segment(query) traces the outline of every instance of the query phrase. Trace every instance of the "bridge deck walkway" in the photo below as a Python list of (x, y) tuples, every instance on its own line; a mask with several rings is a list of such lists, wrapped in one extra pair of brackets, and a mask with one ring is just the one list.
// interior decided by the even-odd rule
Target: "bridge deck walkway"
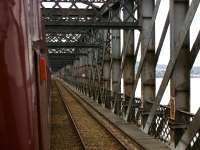
[(127, 123), (122, 119), (117, 116), (109, 110), (96, 103), (96, 102), (92, 100), (86, 96), (77, 91), (77, 90), (70, 85), (63, 81), (62, 81), (64, 85), (68, 87), (74, 92), (77, 94), (77, 98), (84, 100), (88, 103), (87, 104), (91, 106), (96, 110), (102, 115), (117, 126), (117, 127), (123, 131), (130, 137), (135, 140), (135, 142), (145, 148), (143, 149), (152, 150), (169, 150), (170, 148), (166, 145), (157, 139), (155, 139), (152, 137), (146, 134), (140, 129), (135, 125), (132, 123)]

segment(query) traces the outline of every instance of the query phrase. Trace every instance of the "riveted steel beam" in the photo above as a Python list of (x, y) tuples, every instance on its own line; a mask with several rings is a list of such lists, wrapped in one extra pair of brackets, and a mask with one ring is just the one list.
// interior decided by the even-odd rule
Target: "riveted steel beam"
[(58, 8), (42, 8), (42, 15), (44, 16), (48, 16), (48, 17), (52, 16), (56, 17), (57, 15), (57, 17), (61, 16), (65, 17), (63, 16), (77, 16), (79, 15), (84, 16), (88, 16), (92, 17), (92, 16), (94, 17), (97, 13), (95, 10), (91, 9), (88, 10), (84, 9), (74, 9)]
[(45, 28), (49, 30), (55, 29), (53, 30), (62, 29), (62, 30), (69, 29), (86, 29), (90, 28), (101, 29), (138, 29), (139, 31), (140, 27), (136, 22), (135, 24), (131, 22), (64, 22), (49, 21), (45, 22)]
[[(124, 30), (124, 50), (125, 51), (124, 58), (124, 62), (122, 59), (121, 64), (121, 69), (123, 74), (124, 82), (124, 92), (126, 96), (131, 96), (134, 82), (135, 71), (134, 56), (134, 45), (135, 47), (134, 38), (134, 30)], [(129, 17), (129, 14), (130, 13), (134, 13), (133, 8), (134, 10), (134, 1), (125, 1), (126, 12), (124, 9), (123, 17), (124, 19), (129, 18), (129, 21), (133, 21), (131, 17)], [(123, 58), (123, 55), (122, 56)]]
[(77, 42), (71, 43), (57, 42), (53, 43), (52, 41), (51, 43), (47, 43), (48, 48), (102, 48), (102, 45), (98, 44), (94, 44), (82, 43)]

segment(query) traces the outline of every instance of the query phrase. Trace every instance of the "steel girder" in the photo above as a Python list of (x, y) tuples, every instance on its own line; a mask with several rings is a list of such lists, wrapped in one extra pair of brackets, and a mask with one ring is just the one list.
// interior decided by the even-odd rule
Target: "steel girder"
[(95, 16), (97, 12), (95, 10), (89, 9), (90, 10), (83, 9), (75, 10), (77, 9), (72, 9), (58, 8), (60, 9), (56, 8), (42, 8), (42, 15), (45, 16), (53, 16), (51, 17), (55, 16), (53, 17), (64, 16), (79, 16), (81, 14), (83, 16), (93, 16), (93, 17)]
[(76, 42), (81, 38), (82, 34), (76, 33), (70, 33), (56, 32), (52, 32), (50, 33), (46, 33), (46, 42), (49, 43), (61, 42), (66, 43), (72, 43)]
[[(200, 132), (198, 123), (200, 111), (198, 111), (196, 116), (193, 119), (193, 122), (188, 126), (187, 125), (192, 118), (188, 112), (181, 111), (184, 115), (178, 118), (181, 118), (185, 119), (185, 124), (171, 124), (174, 118), (169, 118), (168, 112), (170, 107), (159, 105), (165, 91), (167, 85), (176, 67), (177, 62), (182, 52), (182, 48), (185, 42), (186, 37), (193, 18), (199, 4), (199, 0), (193, 0), (191, 3), (184, 22), (180, 27), (180, 31), (177, 30), (179, 38), (176, 40), (176, 44), (173, 49), (177, 51), (174, 56), (170, 58), (167, 68), (160, 87), (155, 98), (155, 103), (150, 102), (150, 98), (144, 101), (150, 105), (151, 105), (150, 113), (144, 113), (144, 111), (140, 114), (140, 109), (138, 114), (134, 107), (137, 101), (135, 100), (134, 96), (137, 86), (142, 70), (146, 70), (149, 75), (149, 68), (145, 67), (145, 62), (148, 56), (149, 46), (152, 40), (152, 34), (154, 31), (154, 27), (156, 18), (161, 0), (157, 0), (154, 10), (150, 19), (148, 12), (146, 16), (143, 16), (143, 26), (146, 26), (146, 22), (144, 25), (144, 20), (149, 19), (149, 27), (145, 29), (146, 33), (145, 38), (146, 39), (145, 44), (143, 42), (144, 38), (144, 34), (139, 38), (134, 58), (136, 58), (139, 48), (140, 43), (143, 43), (143, 51), (142, 56), (140, 60), (139, 66), (137, 70), (131, 98), (128, 105), (128, 109), (126, 112), (126, 120), (133, 114), (140, 117), (133, 119), (139, 119), (133, 122), (141, 121), (140, 115), (149, 115), (148, 116), (147, 122), (144, 127), (144, 131), (149, 134), (154, 136), (167, 143), (173, 140), (170, 136), (170, 132), (178, 127), (180, 128), (184, 128), (188, 127), (185, 133), (183, 134), (182, 138), (177, 145), (176, 149), (194, 148), (197, 142), (198, 145), (200, 140), (199, 134)], [(107, 21), (102, 19), (108, 19), (109, 13), (113, 14), (111, 18), (116, 15), (111, 10), (115, 8), (115, 10), (120, 8), (121, 0), (113, 0), (105, 2), (103, 6), (95, 9), (96, 16), (94, 17), (99, 18), (93, 22), (93, 18), (85, 19), (80, 17), (77, 12), (77, 21), (75, 17), (73, 22), (77, 22), (83, 25), (87, 25), (85, 23), (90, 23)], [(173, 24), (173, 20), (168, 16), (166, 20), (160, 40), (155, 55), (155, 67), (158, 62), (158, 60), (169, 25)], [(91, 72), (95, 85), (98, 77), (95, 76), (95, 72), (99, 73), (99, 67), (97, 62), (99, 54), (92, 54), (88, 64), (91, 68)], [(109, 62), (110, 56), (110, 38), (108, 33), (106, 42), (104, 43), (106, 48), (104, 48), (103, 59), (106, 65), (105, 70), (109, 73), (109, 64), (113, 65), (112, 62)], [(199, 33), (189, 54), (188, 52), (188, 57), (190, 57), (189, 67), (193, 67), (192, 66), (199, 51)], [(63, 60), (62, 63), (58, 62), (54, 59), (53, 65), (58, 68), (63, 66), (67, 60)], [(77, 66), (84, 66), (86, 62), (79, 61)], [(58, 30), (63, 29), (60, 27), (53, 27), (49, 30), (57, 29)], [(78, 26), (74, 28), (70, 28), (70, 31), (78, 30)], [(149, 82), (145, 83), (147, 87), (153, 85)], [(116, 23), (120, 22), (118, 17), (115, 17)], [(170, 6), (170, 7), (169, 15), (174, 8)], [(105, 74), (105, 79), (109, 79), (109, 75)], [(179, 111), (177, 108), (175, 112), (173, 113), (178, 113)], [(174, 110), (173, 109), (173, 104), (172, 104), (170, 109)], [(149, 8), (145, 6), (145, 9), (150, 10)], [(85, 30), (85, 27), (82, 27), (81, 30)], [(130, 22), (133, 18), (128, 18)], [(75, 1), (73, 4), (75, 3), (81, 1)], [(77, 77), (81, 79), (81, 75)], [(81, 81), (85, 81), (84, 77)], [(97, 29), (97, 26), (92, 27)], [(174, 40), (171, 37), (170, 41)], [(90, 53), (95, 51), (90, 50)], [(188, 116), (191, 118), (188, 121)], [(182, 3), (185, 1), (178, 1)], [(126, 0), (122, 1), (126, 3)], [(69, 19), (66, 22), (70, 20), (70, 18), (66, 18)], [(112, 22), (112, 19), (108, 21)], [(76, 75), (74, 79), (77, 79)], [(78, 68), (78, 73), (80, 72)], [(66, 1), (71, 2), (70, 0)], [(68, 30), (69, 28), (65, 28)], [(77, 51), (73, 51), (73, 53)], [(102, 85), (98, 83), (98, 85)], [(109, 34), (109, 28), (108, 31)]]
[(98, 44), (100, 45), (94, 44), (86, 44), (82, 42), (76, 42), (72, 43), (68, 42), (70, 43), (58, 42), (52, 43), (54, 42), (50, 43), (47, 44), (48, 48), (102, 48), (102, 45)]
[[(99, 52), (98, 61), (100, 64), (103, 58), (103, 47), (105, 42), (101, 36), (100, 37), (102, 29), (139, 29), (139, 17), (134, 14), (137, 10), (139, 16), (138, 5), (137, 0), (133, 0), (131, 7), (132, 11), (126, 7), (127, 0), (122, 1), (118, 0), (64, 0), (42, 0), (41, 2), (43, 21), (45, 26), (46, 36), (47, 45), (50, 53), (67, 53), (69, 50), (73, 53), (78, 52), (74, 49), (81, 48), (90, 48), (95, 49), (102, 50), (102, 52)], [(123, 11), (127, 14), (127, 17), (122, 19), (116, 12), (120, 12)]]
[(104, 42), (100, 40), (102, 39), (98, 39), (98, 41), (91, 41), (91, 34), (87, 33), (70, 33), (56, 32), (52, 32), (50, 33), (46, 33), (46, 38), (47, 46), (50, 48), (101, 48), (102, 46), (102, 44), (100, 43)]
[(68, 20), (67, 21), (63, 20), (59, 21), (55, 21), (47, 20), (45, 23), (45, 27), (49, 29), (57, 29), (62, 28), (64, 30), (68, 28), (79, 29), (86, 29), (90, 28), (97, 29), (105, 29), (109, 28), (116, 29), (140, 29), (140, 27), (137, 23), (121, 22), (99, 22), (85, 21), (81, 22)]
[[(101, 28), (130, 29), (139, 29), (138, 20), (139, 17), (135, 17), (134, 15), (137, 10), (138, 12), (138, 1), (134, 0), (131, 7), (132, 7), (132, 12), (131, 10), (127, 8), (126, 4), (129, 0), (122, 1), (118, 0), (110, 1), (99, 1), (103, 6), (99, 8), (98, 7), (94, 7), (94, 2), (96, 1), (77, 1), (72, 0), (64, 1), (47, 1), (43, 0), (42, 4), (46, 2), (53, 2), (53, 4), (51, 8), (47, 8), (46, 9), (44, 5), (42, 5), (43, 16), (46, 28), (52, 28), (56, 26), (57, 25), (59, 25), (59, 28), (69, 28), (67, 27), (74, 28)], [(121, 12), (119, 11), (123, 11), (127, 14), (127, 17), (122, 20), (119, 15), (114, 12)], [(81, 4), (86, 4), (86, 7), (84, 9), (79, 6), (77, 6)], [(68, 4), (67, 8), (63, 8), (63, 3)], [(115, 10), (118, 9), (118, 11)]]
[(101, 4), (101, 5), (105, 4), (108, 0), (42, 0), (41, 7), (44, 8), (45, 8), (45, 3), (53, 3), (52, 9), (53, 8), (57, 8), (57, 7), (61, 8), (60, 3), (68, 3), (68, 8), (78, 8), (77, 4), (79, 3), (79, 4), (81, 3), (86, 5), (85, 8), (88, 9), (98, 9), (99, 7), (100, 6), (94, 4)]
[(73, 53), (75, 52), (75, 48), (51, 48), (53, 49), (49, 48), (48, 49), (48, 54), (60, 54)]

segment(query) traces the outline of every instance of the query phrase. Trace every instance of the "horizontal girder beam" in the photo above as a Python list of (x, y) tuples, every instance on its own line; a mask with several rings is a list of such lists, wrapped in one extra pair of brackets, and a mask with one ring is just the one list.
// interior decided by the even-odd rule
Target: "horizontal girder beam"
[(61, 64), (55, 65), (51, 65), (49, 66), (53, 69), (51, 70), (58, 70), (68, 65), (72, 65), (74, 63), (69, 63), (67, 64)]
[(77, 28), (72, 30), (72, 28), (64, 28), (66, 29), (60, 28), (61, 29), (57, 28), (45, 28), (45, 33), (61, 33), (70, 34), (68, 33), (75, 34), (73, 33), (80, 34), (84, 34), (88, 32), (87, 30), (82, 30), (84, 29), (81, 30)]
[(70, 57), (81, 56), (79, 55), (83, 56), (87, 56), (88, 54), (87, 53), (83, 53), (75, 51), (70, 53), (68, 52), (63, 52), (57, 51), (59, 52), (56, 51), (54, 52), (50, 52), (49, 51), (48, 56), (53, 57), (62, 57), (60, 56), (65, 57)]
[(61, 65), (59, 66), (63, 65), (64, 65), (64, 66), (69, 64), (73, 64), (73, 61), (69, 61), (67, 62), (50, 62), (51, 67), (52, 66), (56, 66)]
[(74, 9), (58, 8), (42, 8), (42, 15), (45, 16), (94, 16), (96, 15), (96, 11), (92, 9), (87, 9), (89, 10), (83, 9)]
[(64, 62), (50, 62), (48, 63), (52, 66), (64, 65), (68, 64), (72, 64), (74, 62), (72, 61), (66, 61)]
[(73, 60), (75, 57), (75, 55), (71, 56), (66, 56), (68, 57), (64, 56), (48, 56), (49, 60)]
[[(83, 3), (89, 1), (91, 3), (104, 3), (108, 1), (109, 0), (73, 0), (73, 2), (82, 2)], [(42, 0), (42, 2), (72, 2), (72, 0)]]
[(72, 63), (73, 61), (74, 60), (62, 61), (55, 61), (49, 60), (49, 63), (53, 65), (57, 65), (61, 64)]
[(63, 55), (65, 56), (59, 55), (61, 56), (53, 56), (51, 55), (47, 57), (51, 60), (55, 59), (53, 60), (71, 60), (75, 58), (75, 55), (71, 55), (67, 56)]
[(73, 53), (50, 53), (49, 52), (48, 57), (72, 57), (76, 55)]
[(65, 22), (47, 21), (49, 22), (45, 22), (45, 28), (48, 30), (53, 30), (51, 29), (57, 30), (58, 28), (58, 30), (62, 29), (63, 30), (68, 29), (70, 28), (71, 30), (76, 29), (86, 29), (90, 28), (107, 29), (138, 29), (139, 31), (140, 27), (136, 22), (135, 24), (131, 22), (72, 22), (74, 21), (69, 22)]
[(94, 44), (80, 43), (75, 43), (77, 42), (73, 43), (63, 43), (59, 42), (61, 43), (55, 42), (56, 43), (51, 42), (53, 43), (47, 43), (48, 48), (102, 48), (103, 46), (99, 44)]

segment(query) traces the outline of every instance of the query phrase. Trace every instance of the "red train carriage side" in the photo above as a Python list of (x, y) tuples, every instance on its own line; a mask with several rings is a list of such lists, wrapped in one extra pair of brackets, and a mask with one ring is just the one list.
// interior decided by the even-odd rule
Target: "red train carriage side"
[(42, 34), (41, 29), (40, 4), (39, 0), (1, 0), (0, 3), (0, 150), (49, 150), (49, 145), (48, 114), (48, 106), (49, 92), (47, 79), (40, 79), (40, 70), (39, 61), (41, 56), (45, 57), (45, 53), (41, 53)]

